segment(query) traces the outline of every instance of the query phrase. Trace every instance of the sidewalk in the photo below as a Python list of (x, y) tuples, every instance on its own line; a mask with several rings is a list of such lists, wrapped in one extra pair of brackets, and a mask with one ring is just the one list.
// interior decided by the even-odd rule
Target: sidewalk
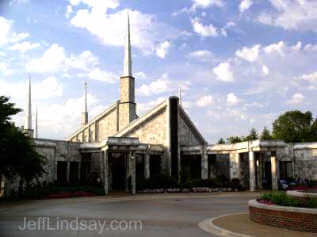
[[(214, 219), (212, 223), (213, 224), (209, 223), (211, 228), (212, 224), (223, 229), (227, 230), (234, 233), (238, 233), (243, 235), (261, 237), (271, 237), (275, 236), (284, 237), (308, 237), (317, 236), (317, 233), (312, 233), (292, 231), (284, 229), (258, 224), (254, 222), (250, 221), (247, 213), (243, 214), (237, 214), (229, 215), (221, 217)], [(225, 236), (230, 236), (229, 234)]]

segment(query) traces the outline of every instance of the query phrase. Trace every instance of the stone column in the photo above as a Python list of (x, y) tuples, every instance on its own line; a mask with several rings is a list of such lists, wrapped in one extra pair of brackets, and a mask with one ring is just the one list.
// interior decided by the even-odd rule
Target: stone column
[(255, 164), (254, 153), (253, 151), (249, 151), (249, 173), (250, 187), (250, 191), (255, 191), (256, 187), (256, 181), (255, 168)]
[(109, 154), (108, 150), (104, 150), (103, 153), (104, 172), (104, 188), (105, 194), (106, 196), (109, 192), (109, 162), (108, 164), (109, 158)]
[(129, 151), (128, 156), (129, 170), (129, 174), (131, 178), (131, 192), (133, 195), (136, 194), (136, 160), (135, 153), (134, 155), (131, 151), (130, 153)]
[(262, 183), (263, 179), (262, 181), (263, 176), (262, 178), (263, 174), (263, 160), (264, 162), (263, 155), (265, 155), (261, 152), (260, 151), (259, 158), (257, 161), (257, 180), (258, 188), (261, 189), (263, 188)]
[(71, 162), (67, 161), (67, 165), (66, 178), (68, 184), (70, 181), (70, 163)]
[(239, 178), (240, 180), (240, 165), (239, 161), (240, 161), (239, 157), (239, 153), (234, 151), (229, 153), (230, 169), (230, 178), (231, 180), (235, 178)]
[(150, 177), (150, 156), (149, 152), (146, 152), (144, 158), (144, 175), (145, 179), (149, 179)]
[(204, 144), (201, 148), (201, 179), (205, 180), (208, 179), (208, 159), (207, 146), (205, 145)]
[(279, 168), (279, 164), (275, 153), (271, 155), (271, 166), (272, 182), (272, 190), (278, 190), (278, 176), (279, 176), (278, 172)]

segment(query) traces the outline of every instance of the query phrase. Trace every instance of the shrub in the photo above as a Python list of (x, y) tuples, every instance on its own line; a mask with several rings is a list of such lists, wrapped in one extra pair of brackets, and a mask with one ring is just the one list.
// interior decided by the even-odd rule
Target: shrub
[(299, 199), (289, 196), (287, 196), (285, 192), (271, 192), (269, 193), (265, 193), (260, 196), (259, 200), (263, 200), (272, 202), (274, 204), (284, 206), (300, 207), (313, 208), (317, 208), (317, 200), (311, 198)]
[(178, 185), (177, 181), (174, 177), (161, 174), (160, 175), (152, 176), (148, 179), (146, 181), (145, 179), (143, 184), (139, 185), (140, 189), (150, 189), (167, 188), (174, 188), (178, 187)]

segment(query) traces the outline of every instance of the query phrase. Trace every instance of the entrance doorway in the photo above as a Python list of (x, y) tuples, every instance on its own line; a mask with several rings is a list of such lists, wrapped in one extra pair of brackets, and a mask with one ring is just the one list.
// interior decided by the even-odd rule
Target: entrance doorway
[(109, 160), (109, 165), (111, 181), (111, 191), (118, 192), (126, 191), (127, 189), (126, 184), (127, 186), (127, 177), (126, 179), (127, 173), (127, 157), (125, 153), (112, 153)]

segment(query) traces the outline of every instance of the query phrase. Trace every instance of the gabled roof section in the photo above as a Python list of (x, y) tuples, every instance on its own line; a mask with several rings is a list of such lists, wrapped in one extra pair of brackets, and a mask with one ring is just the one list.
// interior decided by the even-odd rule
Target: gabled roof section
[(182, 118), (186, 124), (187, 124), (194, 134), (202, 143), (207, 144), (207, 142), (196, 127), (187, 114), (181, 105), (179, 105), (179, 114)]
[(156, 106), (151, 110), (141, 117), (133, 121), (127, 126), (121, 130), (116, 134), (113, 136), (118, 137), (124, 136), (127, 134), (138, 126), (146, 121), (154, 115), (161, 111), (163, 109), (167, 106), (167, 100), (165, 100), (165, 101)]
[(68, 140), (69, 140), (75, 136), (79, 133), (81, 132), (100, 119), (106, 116), (115, 109), (116, 109), (119, 103), (119, 100), (114, 103), (107, 109), (103, 112), (96, 116), (90, 121), (89, 122), (88, 124), (80, 128), (70, 135), (67, 139)]

